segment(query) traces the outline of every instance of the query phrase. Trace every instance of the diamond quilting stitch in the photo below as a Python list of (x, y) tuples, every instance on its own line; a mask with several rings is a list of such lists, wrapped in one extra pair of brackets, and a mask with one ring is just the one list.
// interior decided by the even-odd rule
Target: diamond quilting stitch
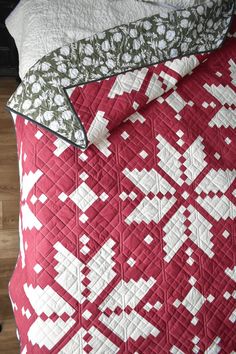
[[(127, 224), (144, 222), (148, 224), (152, 222), (159, 223), (168, 211), (175, 205), (176, 201), (175, 193), (178, 188), (170, 185), (165, 178), (159, 175), (157, 171), (153, 169), (149, 171), (145, 169), (139, 171), (136, 169), (132, 171), (126, 168), (123, 173), (145, 196), (132, 212), (126, 219)], [(213, 236), (211, 229), (213, 226), (199, 210), (190, 203), (188, 207), (182, 206), (170, 217), (168, 222), (163, 229), (165, 233), (164, 239), (165, 243), (164, 250), (166, 254), (165, 259), (168, 263), (189, 237), (205, 254), (212, 258), (214, 254), (212, 240)], [(158, 142), (158, 166), (165, 171), (168, 176), (184, 190), (185, 185), (187, 189), (183, 194), (184, 199), (188, 199), (190, 195), (188, 186), (195, 185), (197, 177), (201, 174), (205, 175), (204, 171), (207, 166), (206, 157), (204, 150), (203, 139), (199, 136), (192, 145), (182, 154), (167, 142), (160, 134), (157, 138)], [(211, 170), (196, 188), (197, 198), (193, 190), (192, 196), (210, 215), (218, 221), (221, 219), (234, 218), (236, 214), (236, 209), (232, 202), (223, 194), (221, 197), (208, 195), (210, 193), (220, 191), (225, 194), (235, 179), (235, 171)], [(202, 190), (207, 194), (204, 198), (200, 197)], [(170, 197), (168, 200), (165, 196), (169, 191)], [(149, 199), (149, 193), (153, 194)]]
[[(234, 145), (232, 129), (208, 126), (217, 107), (208, 106), (209, 114), (205, 118), (202, 103), (206, 99), (200, 70), (197, 75), (192, 74), (187, 81), (187, 93), (180, 87), (175, 90), (184, 102), (189, 102), (189, 90), (194, 79), (199, 83), (200, 98), (191, 97), (195, 105), (185, 104), (181, 111), (181, 121), (176, 119), (175, 100), (151, 103), (148, 112), (137, 113), (109, 136), (109, 149), (112, 153), (107, 156), (95, 145), (83, 153), (63, 144), (46, 131), (39, 140), (35, 135), (39, 129), (29, 123), (24, 126), (24, 139), (20, 135), (23, 124), (17, 117), (19, 139), (23, 141), (21, 157), (22, 175), (36, 177), (37, 169), (43, 173), (29, 192), (25, 189), (26, 198), (21, 205), (28, 204), (42, 226), (22, 229), (21, 255), (10, 287), (14, 311), (18, 320), (24, 351), (57, 351), (62, 354), (82, 352), (173, 353), (220, 351), (232, 352), (234, 345), (232, 333), (235, 316), (233, 309), (235, 276), (234, 256), (232, 246), (235, 187), (235, 167), (231, 158)], [(79, 206), (69, 197), (82, 194), (81, 189), (76, 195), (77, 188), (84, 188), (88, 193), (87, 204), (81, 199), (75, 199)], [(35, 169), (32, 144), (38, 152), (37, 165)], [(203, 116), (193, 114), (199, 104)], [(219, 145), (213, 138), (217, 128)], [(79, 218), (83, 213), (87, 218), (84, 224)], [(225, 72), (220, 64), (217, 70)], [(218, 150), (219, 159), (213, 157)], [(108, 118), (108, 111), (102, 117)], [(208, 331), (204, 331), (206, 323)]]
[[(94, 303), (102, 292), (107, 288), (117, 274), (113, 269), (115, 264), (113, 260), (115, 253), (112, 249), (116, 243), (110, 238), (86, 265), (87, 272), (86, 277), (89, 281), (85, 287), (83, 284), (83, 269), (85, 265), (71, 253), (61, 244), (58, 242), (54, 247), (57, 252), (55, 258), (58, 262), (55, 269), (58, 274), (55, 278), (55, 281), (81, 304), (89, 302)], [(104, 299), (99, 308), (100, 311), (99, 320), (125, 342), (130, 338), (137, 340), (141, 335), (144, 339), (151, 334), (155, 337), (159, 334), (159, 330), (138, 313), (134, 309), (149, 291), (155, 282), (155, 278), (151, 278), (146, 281), (141, 278), (137, 281), (132, 280), (128, 282), (121, 280), (117, 285)], [(29, 330), (28, 335), (29, 339), (33, 345), (37, 344), (41, 347), (44, 346), (49, 349), (53, 348), (75, 323), (73, 317), (75, 310), (49, 286), (42, 288), (25, 284), (24, 289), (25, 293), (38, 317), (32, 324)], [(64, 313), (68, 313), (62, 332), (52, 340), (45, 334), (51, 331), (57, 332), (62, 325), (62, 321), (59, 317), (56, 321), (51, 321), (50, 316), (54, 313), (60, 316)], [(92, 316), (91, 312), (87, 309), (82, 315), (86, 321)], [(115, 310), (121, 308), (121, 313), (118, 315)], [(93, 346), (98, 346), (100, 342), (94, 341)], [(128, 306), (131, 308), (128, 314), (125, 310)], [(136, 322), (137, 328), (130, 325)], [(43, 320), (40, 316), (42, 313), (45, 315)], [(90, 290), (85, 295), (84, 289)], [(41, 331), (41, 336), (37, 335), (38, 331)], [(110, 312), (108, 317), (107, 313), (107, 308)], [(117, 321), (121, 322), (117, 328)]]
[[(213, 85), (205, 84), (204, 86), (205, 90), (213, 96), (217, 101), (221, 103), (221, 107), (214, 116), (209, 123), (210, 128), (215, 126), (219, 128), (222, 127), (229, 127), (236, 128), (236, 109), (235, 105), (236, 99), (236, 94), (232, 87), (228, 84), (229, 85), (221, 85), (223, 84), (218, 85), (212, 84)], [(232, 58), (228, 62), (232, 86), (236, 86), (235, 77), (236, 67), (236, 63)]]

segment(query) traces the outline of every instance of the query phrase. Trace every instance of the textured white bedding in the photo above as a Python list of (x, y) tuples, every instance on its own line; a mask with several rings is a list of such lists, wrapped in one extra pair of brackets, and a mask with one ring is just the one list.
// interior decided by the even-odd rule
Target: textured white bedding
[(120, 24), (130, 22), (146, 16), (150, 16), (162, 9), (162, 11), (168, 11), (174, 8), (191, 6), (196, 3), (204, 2), (206, 0), (148, 0), (144, 1), (130, 0), (36, 0), (21, 0), (17, 7), (9, 16), (6, 21), (7, 28), (14, 39), (19, 53), (19, 74), (22, 79), (30, 67), (38, 60), (46, 54), (63, 45), (75, 41)]

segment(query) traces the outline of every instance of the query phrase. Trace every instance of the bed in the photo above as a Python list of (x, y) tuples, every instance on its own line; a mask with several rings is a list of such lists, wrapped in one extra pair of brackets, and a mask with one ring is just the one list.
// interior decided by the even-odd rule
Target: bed
[(13, 118), (16, 130), (21, 191), (19, 227), (20, 251), (15, 270), (9, 284), (9, 292), (16, 321), (22, 354), (41, 353), (67, 354), (94, 353), (171, 354), (194, 353), (235, 353), (236, 343), (235, 326), (236, 270), (235, 257), (236, 177), (236, 25), (234, 0), (151, 1), (139, 0), (100, 0), (38, 1), (22, 0), (5, 23), (15, 40), (19, 54), (19, 72), (22, 82), (6, 105)]

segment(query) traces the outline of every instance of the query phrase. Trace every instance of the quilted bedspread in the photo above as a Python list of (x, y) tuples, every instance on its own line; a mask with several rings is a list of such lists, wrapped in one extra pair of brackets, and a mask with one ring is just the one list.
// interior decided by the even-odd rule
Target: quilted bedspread
[[(41, 353), (77, 354), (84, 353), (182, 354), (197, 353), (235, 353), (236, 347), (235, 319), (236, 275), (235, 253), (236, 179), (236, 42), (235, 22), (223, 45), (215, 51), (201, 50), (152, 64), (111, 74), (103, 68), (102, 77), (95, 77), (72, 84), (69, 79), (75, 79), (79, 70), (70, 67), (54, 52), (59, 72), (68, 76), (64, 96), (61, 91), (52, 92), (65, 77), (49, 76), (48, 69), (52, 65), (47, 58), (36, 64), (9, 104), (12, 109), (17, 133), (21, 188), (20, 217), (20, 252), (14, 273), (8, 286), (17, 325), (22, 354)], [(49, 90), (50, 94), (45, 101), (57, 103), (57, 111), (44, 105), (44, 97)], [(78, 121), (72, 133), (68, 133), (75, 115)], [(109, 40), (105, 40), (102, 53), (109, 52)], [(62, 56), (70, 51), (69, 46), (59, 49)], [(92, 44), (86, 43), (87, 54), (93, 52)], [(120, 33), (112, 31), (112, 35), (118, 41)], [(67, 98), (67, 108), (63, 109), (65, 94)], [(110, 70), (114, 66), (110, 57)], [(37, 116), (32, 106), (38, 109)], [(146, 19), (146, 29), (150, 29)]]

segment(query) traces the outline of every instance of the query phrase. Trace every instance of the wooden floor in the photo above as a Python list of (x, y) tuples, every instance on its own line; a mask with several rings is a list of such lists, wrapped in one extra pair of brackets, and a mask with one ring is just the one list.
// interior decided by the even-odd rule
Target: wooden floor
[(0, 78), (0, 322), (2, 326), (2, 330), (0, 334), (0, 354), (15, 354), (19, 353), (19, 346), (16, 337), (16, 330), (15, 323), (8, 294), (8, 283), (13, 271), (15, 265), (18, 252), (18, 215), (19, 193), (18, 170), (16, 150), (16, 142), (13, 122), (9, 113), (5, 111), (5, 105), (8, 98), (14, 91), (17, 85), (15, 79), (7, 78)]

